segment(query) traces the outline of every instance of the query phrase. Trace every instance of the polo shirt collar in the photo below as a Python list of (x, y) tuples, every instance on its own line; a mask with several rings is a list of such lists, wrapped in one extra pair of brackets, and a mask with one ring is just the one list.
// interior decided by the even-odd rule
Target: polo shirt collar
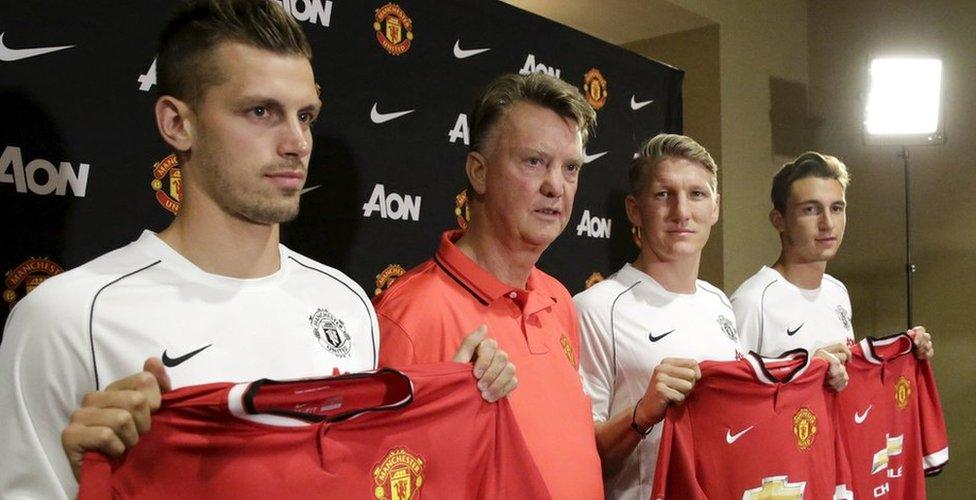
[(500, 298), (511, 298), (522, 310), (524, 314), (532, 314), (555, 304), (556, 299), (541, 286), (544, 282), (540, 271), (534, 266), (527, 281), (525, 290), (505, 284), (466, 255), (454, 244), (464, 233), (460, 230), (450, 230), (442, 233), (440, 245), (435, 255), (435, 262), (452, 278), (484, 305), (488, 305)]

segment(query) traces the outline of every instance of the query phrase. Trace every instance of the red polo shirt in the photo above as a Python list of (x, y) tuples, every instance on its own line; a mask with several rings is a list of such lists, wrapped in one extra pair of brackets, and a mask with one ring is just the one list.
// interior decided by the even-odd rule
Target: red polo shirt
[(496, 340), (516, 367), (519, 386), (508, 398), (528, 446), (554, 498), (603, 498), (600, 460), (597, 453), (589, 399), (584, 395), (578, 373), (579, 332), (576, 310), (568, 291), (554, 278), (534, 268), (524, 289), (514, 288), (500, 281), (465, 255), (453, 244), (461, 235), (460, 231), (448, 231), (442, 235), (440, 247), (433, 258), (400, 277), (392, 287), (374, 300), (381, 331), (380, 366), (397, 366), (451, 360), (465, 336), (484, 323), (488, 326), (488, 336)]

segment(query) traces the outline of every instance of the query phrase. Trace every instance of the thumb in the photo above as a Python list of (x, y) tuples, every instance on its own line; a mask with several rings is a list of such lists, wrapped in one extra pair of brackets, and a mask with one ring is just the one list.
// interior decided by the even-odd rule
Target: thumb
[(153, 374), (157, 381), (161, 392), (167, 392), (171, 390), (172, 386), (170, 378), (166, 372), (165, 367), (160, 359), (155, 357), (151, 357), (146, 360), (144, 364), (143, 370)]
[(457, 352), (452, 359), (452, 361), (459, 362), (470, 362), (473, 358), (478, 346), (486, 336), (487, 332), (487, 326), (482, 323), (476, 330), (465, 337), (460, 346)]

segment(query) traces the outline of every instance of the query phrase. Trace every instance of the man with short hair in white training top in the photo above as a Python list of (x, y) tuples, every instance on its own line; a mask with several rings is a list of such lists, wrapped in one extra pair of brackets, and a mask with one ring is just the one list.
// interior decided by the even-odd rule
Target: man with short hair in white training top
[[(333, 371), (360, 371), (376, 367), (379, 336), (376, 316), (364, 290), (342, 273), (279, 245), (279, 224), (296, 217), (312, 145), (311, 126), (321, 106), (310, 61), (311, 51), (299, 24), (277, 4), (263, 0), (212, 0), (187, 6), (166, 26), (157, 61), (159, 97), (155, 105), (156, 127), (180, 160), (184, 180), (181, 210), (171, 225), (159, 234), (146, 231), (135, 242), (46, 281), (17, 304), (8, 317), (0, 353), (0, 495), (4, 498), (73, 498), (78, 488), (74, 474), (85, 450), (98, 450), (117, 458), (149, 428), (151, 410), (160, 404), (160, 389), (223, 381), (247, 381), (265, 377), (281, 379), (332, 375)], [(510, 373), (507, 361), (497, 367), (494, 343), (478, 345), (478, 364), (488, 385)], [(469, 361), (485, 332), (469, 335), (455, 360)]]
[(602, 459), (607, 499), (649, 499), (661, 431), (655, 424), (663, 419), (667, 405), (681, 403), (700, 376), (698, 360), (733, 360), (739, 356), (733, 309), (723, 292), (698, 278), (701, 253), (719, 216), (716, 164), (707, 151), (692, 139), (681, 135), (662, 134), (645, 141), (629, 170), (630, 192), (624, 203), (641, 250), (636, 260), (575, 297), (580, 316), (581, 334), (581, 371), (585, 390), (592, 400), (598, 451)]
[[(778, 260), (770, 267), (765, 266), (741, 285), (731, 298), (738, 322), (739, 339), (744, 351), (754, 351), (765, 356), (777, 356), (790, 349), (803, 348), (827, 359), (836, 358), (844, 363), (850, 356), (848, 345), (854, 341), (851, 304), (847, 289), (839, 280), (825, 273), (827, 262), (835, 256), (842, 242), (846, 226), (846, 188), (850, 182), (846, 166), (835, 157), (809, 151), (783, 166), (773, 179), (771, 194), (773, 206), (769, 216), (773, 226), (779, 232), (782, 250)], [(928, 358), (933, 354), (930, 336), (922, 326), (912, 330), (919, 357)], [(842, 389), (848, 380), (841, 364), (831, 368), (827, 382), (836, 390)]]

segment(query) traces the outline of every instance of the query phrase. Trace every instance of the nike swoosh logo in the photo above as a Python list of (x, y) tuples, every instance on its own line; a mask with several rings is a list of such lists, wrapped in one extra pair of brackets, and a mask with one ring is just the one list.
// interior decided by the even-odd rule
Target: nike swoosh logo
[(608, 153), (608, 151), (603, 151), (605, 152), (598, 153), (591, 155), (587, 154), (585, 150), (584, 151), (584, 163), (589, 163), (596, 160), (600, 158)]
[(370, 117), (373, 123), (380, 124), (402, 117), (415, 111), (414, 109), (404, 111), (385, 113), (380, 113), (377, 108), (377, 103), (374, 104), (371, 110)]
[(676, 330), (672, 330), (658, 336), (654, 336), (653, 332), (649, 332), (648, 337), (651, 342), (656, 342), (662, 339), (666, 336), (674, 332)]
[(305, 188), (300, 191), (300, 195), (303, 195), (307, 193), (315, 190), (321, 187), (321, 183), (320, 185), (317, 185)]
[(492, 49), (489, 48), (471, 49), (462, 49), (459, 44), (460, 40), (458, 39), (455, 43), (453, 48), (453, 52), (454, 56), (458, 59), (462, 59), (466, 58), (486, 52)]
[(860, 424), (864, 422), (873, 406), (874, 405), (869, 405), (863, 414), (855, 411), (854, 420), (856, 424)]
[(731, 434), (731, 429), (727, 429), (726, 441), (728, 444), (732, 444), (739, 439), (748, 432), (754, 428), (754, 426), (751, 426), (735, 434)]
[(170, 358), (165, 349), (162, 357), (162, 361), (165, 366), (171, 368), (183, 363), (199, 353), (213, 345), (212, 343), (207, 345), (186, 354), (174, 358)]
[(801, 325), (792, 330), (788, 328), (787, 329), (787, 334), (788, 336), (792, 336), (798, 332), (804, 325), (806, 323), (801, 323)]
[(66, 46), (19, 49), (14, 49), (7, 47), (3, 40), (4, 33), (0, 33), (0, 61), (10, 62), (46, 54), (74, 47), (74, 45)]
[(654, 102), (653, 99), (645, 101), (636, 101), (636, 96), (633, 94), (631, 99), (630, 104), (631, 109), (636, 111)]

